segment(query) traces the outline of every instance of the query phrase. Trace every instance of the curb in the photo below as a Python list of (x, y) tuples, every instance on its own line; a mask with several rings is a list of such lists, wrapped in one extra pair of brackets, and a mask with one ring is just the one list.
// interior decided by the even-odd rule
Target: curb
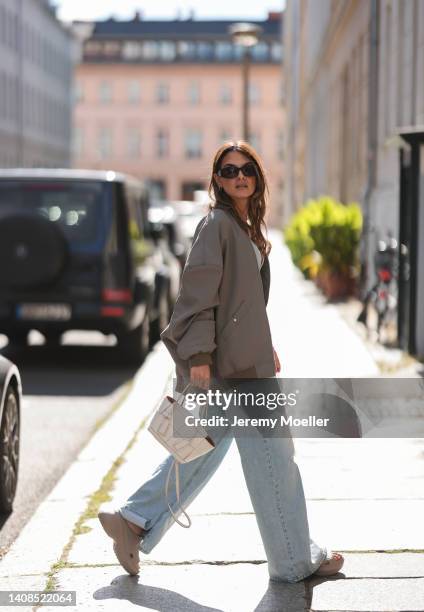
[(51, 571), (52, 566), (59, 561), (63, 550), (68, 543), (75, 526), (87, 506), (89, 498), (100, 486), (104, 477), (112, 467), (115, 461), (124, 451), (142, 421), (149, 416), (163, 396), (168, 386), (174, 365), (162, 343), (157, 343), (134, 378), (132, 388), (121, 404), (93, 436), (47, 497), (40, 505), (0, 563), (1, 574), (0, 581), (1, 588), (6, 589), (5, 578), (11, 588), (26, 588), (44, 590), (47, 576)]

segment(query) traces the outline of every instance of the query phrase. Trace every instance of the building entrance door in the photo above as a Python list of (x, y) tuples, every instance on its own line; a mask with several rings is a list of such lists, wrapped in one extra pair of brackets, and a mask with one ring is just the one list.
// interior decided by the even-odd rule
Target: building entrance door
[(424, 127), (419, 129), (399, 131), (406, 144), (400, 151), (400, 165), (399, 250), (399, 293), (398, 316), (399, 344), (402, 348), (416, 355), (424, 355)]

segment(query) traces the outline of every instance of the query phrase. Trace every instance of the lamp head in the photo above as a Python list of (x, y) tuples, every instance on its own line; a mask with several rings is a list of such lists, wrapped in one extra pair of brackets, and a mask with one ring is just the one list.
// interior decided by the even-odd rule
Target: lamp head
[(244, 47), (252, 47), (257, 43), (260, 36), (263, 30), (260, 26), (250, 23), (243, 22), (232, 24), (229, 28), (229, 32), (234, 42)]

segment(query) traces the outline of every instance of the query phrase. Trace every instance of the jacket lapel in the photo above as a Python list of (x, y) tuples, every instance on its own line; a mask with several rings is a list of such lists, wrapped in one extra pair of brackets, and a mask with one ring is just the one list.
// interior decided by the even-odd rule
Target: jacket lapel
[(270, 284), (270, 268), (269, 259), (267, 255), (265, 256), (264, 261), (261, 268), (259, 273), (257, 264), (256, 257), (251, 244), (250, 239), (243, 227), (238, 219), (229, 212), (227, 207), (221, 204), (217, 204), (214, 208), (216, 208), (225, 211), (230, 218), (235, 221), (248, 244), (248, 249), (253, 257), (256, 270), (258, 270), (259, 275), (261, 278), (262, 285), (265, 303), (266, 306), (269, 298)]

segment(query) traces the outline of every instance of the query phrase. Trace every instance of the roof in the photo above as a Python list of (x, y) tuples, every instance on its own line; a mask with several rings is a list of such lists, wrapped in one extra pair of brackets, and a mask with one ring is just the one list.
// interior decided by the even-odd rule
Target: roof
[[(140, 19), (135, 19), (127, 21), (119, 21), (112, 18), (107, 20), (95, 22), (92, 38), (101, 38), (105, 37), (122, 38), (155, 37), (178, 39), (187, 37), (198, 38), (208, 37), (215, 38), (228, 38), (228, 26), (246, 20), (197, 20), (193, 19), (181, 20), (157, 20), (153, 21)], [(249, 23), (260, 26), (263, 30), (263, 36), (281, 39), (281, 32), (282, 20), (273, 18), (259, 21), (249, 21)]]

